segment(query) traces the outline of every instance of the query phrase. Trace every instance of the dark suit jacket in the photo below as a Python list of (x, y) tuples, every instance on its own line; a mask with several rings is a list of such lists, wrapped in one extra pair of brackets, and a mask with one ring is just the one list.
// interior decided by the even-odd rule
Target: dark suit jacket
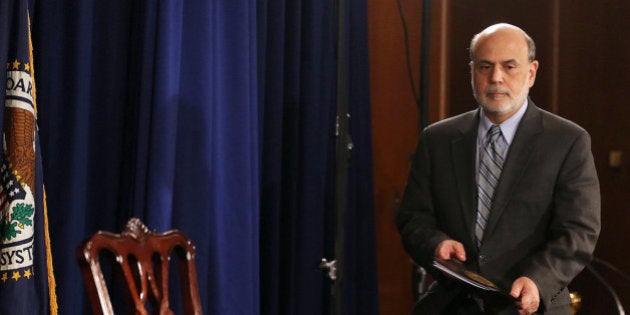
[(423, 130), (413, 161), (402, 203), (395, 220), (408, 253), (415, 261), (430, 271), (435, 248), (442, 240), (453, 239), (464, 244), (467, 256), (467, 265), (508, 290), (515, 279), (524, 276), (531, 278), (539, 288), (541, 300), (541, 310), (550, 310), (570, 302), (566, 287), (591, 259), (600, 230), (600, 201), (599, 184), (590, 145), (590, 137), (586, 131), (574, 123), (538, 108), (529, 99), (529, 105), (518, 127), (508, 152), (494, 199), (482, 246), (479, 251), (474, 244), (474, 227), (477, 208), (476, 165), (476, 145), (479, 120), (479, 109), (435, 123)]

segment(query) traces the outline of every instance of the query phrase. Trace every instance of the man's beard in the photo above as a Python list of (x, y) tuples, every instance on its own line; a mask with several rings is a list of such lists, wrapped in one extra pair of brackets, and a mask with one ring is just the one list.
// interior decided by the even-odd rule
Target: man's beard
[[(501, 102), (500, 106), (489, 105), (492, 102), (485, 102), (475, 91), (473, 94), (477, 102), (482, 108), (485, 112), (500, 115), (509, 113), (513, 111), (523, 105), (528, 95), (529, 91), (529, 87), (525, 86), (521, 93), (514, 98), (510, 98), (510, 92), (505, 93), (506, 100)], [(506, 92), (495, 88), (491, 88), (483, 92), (486, 94), (493, 93), (501, 93)]]

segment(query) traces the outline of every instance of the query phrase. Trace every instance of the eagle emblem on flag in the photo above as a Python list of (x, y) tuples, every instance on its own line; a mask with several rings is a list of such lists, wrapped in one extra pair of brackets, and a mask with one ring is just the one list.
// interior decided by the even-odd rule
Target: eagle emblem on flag
[(30, 64), (15, 60), (7, 64), (6, 98), (5, 102), (3, 143), (2, 152), (0, 156), (0, 236), (2, 243), (0, 250), (0, 281), (6, 281), (10, 278), (16, 281), (23, 277), (29, 278), (32, 274), (34, 230), (35, 201), (33, 196), (35, 159), (35, 114), (33, 102), (33, 85), (30, 73)]

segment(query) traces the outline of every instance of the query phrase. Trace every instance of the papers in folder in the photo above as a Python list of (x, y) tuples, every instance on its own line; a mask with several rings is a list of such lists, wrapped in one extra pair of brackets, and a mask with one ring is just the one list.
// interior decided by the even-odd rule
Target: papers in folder
[(455, 259), (445, 260), (436, 258), (433, 262), (433, 266), (449, 277), (467, 284), (480, 289), (488, 291), (502, 293), (506, 293), (495, 284), (479, 274), (466, 269), (463, 263)]

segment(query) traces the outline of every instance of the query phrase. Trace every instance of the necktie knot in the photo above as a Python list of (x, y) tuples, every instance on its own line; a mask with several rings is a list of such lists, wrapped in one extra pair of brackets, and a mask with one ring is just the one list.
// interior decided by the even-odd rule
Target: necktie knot
[(488, 130), (487, 137), (489, 142), (496, 142), (499, 138), (501, 134), (501, 130), (499, 126), (500, 125), (494, 125)]

